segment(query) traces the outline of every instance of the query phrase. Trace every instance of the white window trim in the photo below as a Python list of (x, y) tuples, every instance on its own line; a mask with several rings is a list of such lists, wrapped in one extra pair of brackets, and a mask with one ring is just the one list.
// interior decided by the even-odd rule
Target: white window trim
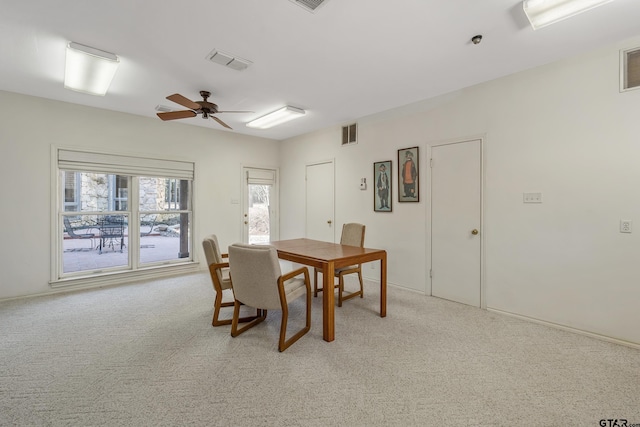
[[(196, 273), (199, 269), (195, 242), (192, 242), (192, 255), (190, 260), (182, 262), (176, 262), (166, 265), (154, 265), (133, 270), (124, 270), (104, 273), (98, 276), (94, 275), (66, 277), (62, 278), (58, 276), (62, 255), (60, 251), (58, 238), (61, 232), (58, 219), (61, 185), (59, 178), (60, 164), (59, 156), (62, 152), (65, 161), (71, 158), (98, 159), (125, 159), (126, 166), (122, 169), (115, 171), (111, 169), (109, 173), (119, 172), (127, 173), (126, 167), (131, 165), (131, 161), (141, 161), (143, 167), (136, 170), (136, 175), (140, 175), (141, 171), (146, 169), (148, 176), (157, 176), (183, 178), (192, 180), (191, 195), (191, 225), (192, 235), (195, 235), (195, 162), (187, 160), (168, 160), (155, 158), (151, 159), (143, 154), (119, 153), (74, 147), (51, 145), (50, 166), (50, 278), (49, 283), (52, 288), (67, 288), (81, 289), (125, 283), (146, 279), (165, 277), (181, 274)], [(87, 170), (96, 171), (95, 163)], [(65, 165), (64, 169), (72, 170), (75, 168), (69, 168)]]

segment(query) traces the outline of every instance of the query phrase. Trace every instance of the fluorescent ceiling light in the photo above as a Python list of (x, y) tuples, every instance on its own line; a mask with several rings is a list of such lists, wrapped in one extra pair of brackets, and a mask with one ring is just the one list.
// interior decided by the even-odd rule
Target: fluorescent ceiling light
[(290, 106), (285, 106), (273, 112), (247, 123), (246, 126), (251, 128), (266, 129), (300, 117), (305, 114), (305, 110)]
[(523, 8), (534, 30), (555, 23), (609, 2), (614, 0), (523, 0)]
[(65, 78), (64, 87), (73, 90), (94, 95), (105, 95), (116, 72), (119, 62), (118, 57), (114, 54), (72, 42), (67, 46), (66, 53)]

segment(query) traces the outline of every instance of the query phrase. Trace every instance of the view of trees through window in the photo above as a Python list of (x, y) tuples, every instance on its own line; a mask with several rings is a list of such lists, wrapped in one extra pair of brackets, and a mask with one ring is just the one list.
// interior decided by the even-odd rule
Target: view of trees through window
[(271, 185), (257, 184), (249, 184), (249, 243), (264, 243), (270, 241), (270, 213), (269, 215)]

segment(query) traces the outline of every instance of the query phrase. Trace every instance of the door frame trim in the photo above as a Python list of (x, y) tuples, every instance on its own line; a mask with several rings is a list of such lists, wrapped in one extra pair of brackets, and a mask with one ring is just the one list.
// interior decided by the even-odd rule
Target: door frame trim
[(429, 273), (432, 269), (432, 231), (431, 227), (432, 217), (432, 205), (433, 207), (432, 193), (433, 171), (431, 166), (432, 154), (432, 149), (435, 147), (462, 143), (480, 140), (480, 240), (480, 308), (487, 310), (485, 276), (486, 272), (485, 259), (486, 232), (485, 223), (485, 199), (484, 197), (486, 184), (485, 167), (486, 157), (484, 148), (487, 137), (486, 134), (481, 134), (427, 143), (427, 149), (429, 173), (429, 185), (427, 186), (429, 204), (426, 217), (427, 223), (425, 228), (427, 231), (427, 249), (428, 271), (426, 275), (426, 294), (433, 296), (432, 287), (432, 279)]

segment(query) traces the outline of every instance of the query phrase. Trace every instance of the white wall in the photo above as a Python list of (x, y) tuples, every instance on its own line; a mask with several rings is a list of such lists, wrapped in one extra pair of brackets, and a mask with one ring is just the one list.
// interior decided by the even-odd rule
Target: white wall
[(241, 199), (241, 163), (268, 166), (278, 166), (278, 142), (216, 130), (214, 121), (210, 129), (130, 115), (0, 91), (0, 198), (2, 205), (0, 212), (0, 299), (49, 292), (50, 238), (50, 156), (51, 146), (91, 147), (116, 153), (145, 155), (188, 160), (196, 163), (194, 256), (203, 259), (200, 242), (205, 234), (216, 233), (224, 246), (241, 240), (241, 204), (231, 204), (231, 198)]
[[(430, 294), (428, 238), (429, 209), (427, 160), (431, 144), (484, 134), (485, 178), (484, 196), (485, 286), (487, 307), (638, 344), (640, 340), (640, 267), (640, 143), (639, 134), (640, 90), (619, 93), (619, 49), (640, 46), (640, 38), (574, 58), (513, 75), (433, 99), (359, 120), (358, 145), (340, 148), (340, 128), (332, 128), (282, 142), (282, 207), (282, 238), (304, 235), (304, 204), (299, 195), (304, 194), (304, 164), (328, 158), (336, 158), (336, 227), (351, 220), (367, 224), (366, 246), (386, 248), (390, 283)], [(420, 146), (421, 203), (397, 203), (397, 148)], [(373, 213), (373, 185), (363, 192), (357, 188), (361, 176), (373, 180), (372, 162), (392, 159), (395, 177), (393, 213)], [(543, 192), (543, 204), (522, 204), (522, 192)], [(619, 220), (634, 220), (637, 229), (631, 234), (619, 234)], [(374, 279), (377, 273), (366, 267), (365, 274)]]

